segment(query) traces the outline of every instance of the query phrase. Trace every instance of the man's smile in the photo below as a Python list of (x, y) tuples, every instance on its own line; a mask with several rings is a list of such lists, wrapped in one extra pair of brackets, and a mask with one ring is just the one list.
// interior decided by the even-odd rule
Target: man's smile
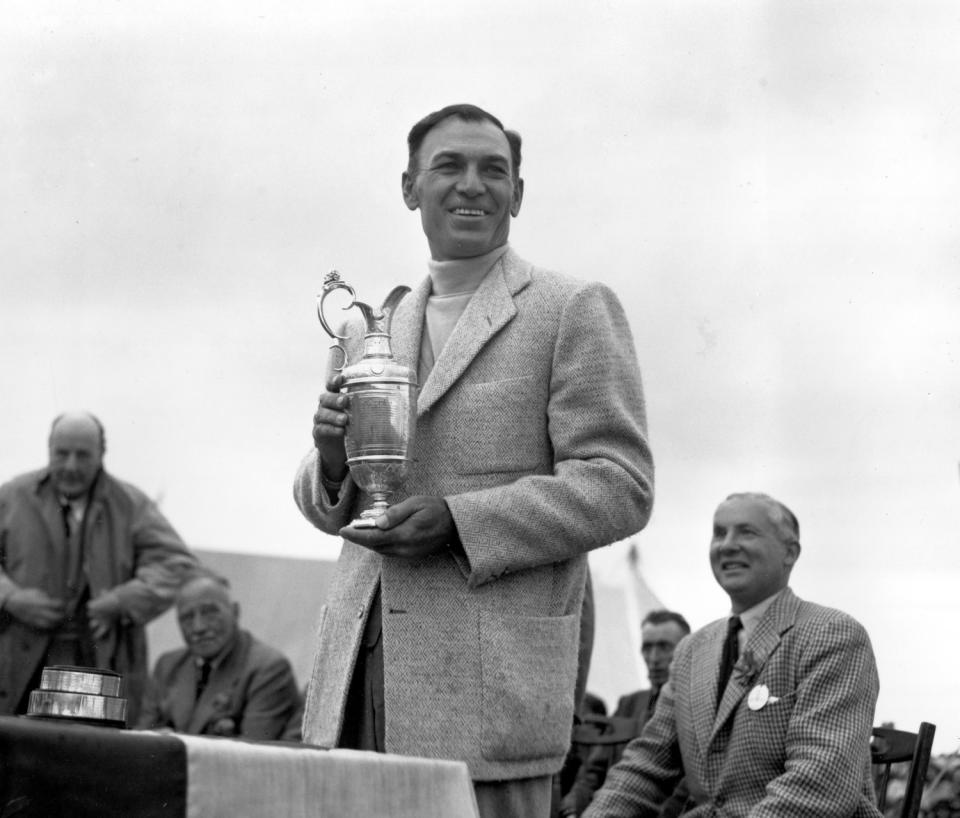
[(749, 566), (745, 561), (733, 559), (728, 559), (720, 561), (720, 569), (725, 572), (744, 570), (748, 570)]
[(455, 216), (480, 217), (488, 215), (487, 210), (476, 208), (456, 207), (451, 211)]

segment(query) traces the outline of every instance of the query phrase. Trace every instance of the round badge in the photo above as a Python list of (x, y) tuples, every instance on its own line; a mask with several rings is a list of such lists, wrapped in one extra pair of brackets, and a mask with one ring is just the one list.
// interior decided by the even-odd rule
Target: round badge
[(768, 686), (764, 685), (756, 685), (750, 692), (748, 698), (748, 707), (752, 710), (756, 711), (764, 707), (770, 698)]

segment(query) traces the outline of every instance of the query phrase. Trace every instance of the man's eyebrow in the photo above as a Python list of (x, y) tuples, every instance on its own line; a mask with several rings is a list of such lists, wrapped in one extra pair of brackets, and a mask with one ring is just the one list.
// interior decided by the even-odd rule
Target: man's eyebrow
[[(438, 152), (430, 157), (430, 165), (435, 164), (436, 162), (448, 159), (462, 160), (468, 157), (466, 153), (449, 149), (445, 149)], [(509, 165), (510, 157), (504, 154), (498, 153), (491, 153), (480, 156), (480, 161), (488, 163), (493, 162), (501, 162)]]
[(447, 159), (460, 159), (464, 156), (462, 153), (452, 150), (441, 150), (430, 157), (430, 162), (433, 163), (440, 160)]

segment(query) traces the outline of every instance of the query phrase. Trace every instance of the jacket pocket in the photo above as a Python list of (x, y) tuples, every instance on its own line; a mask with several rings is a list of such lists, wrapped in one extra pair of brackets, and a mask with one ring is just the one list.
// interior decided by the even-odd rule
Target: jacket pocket
[(482, 719), (481, 754), (489, 760), (525, 760), (565, 755), (572, 727), (579, 614), (556, 617), (520, 616), (481, 612), (480, 623)]

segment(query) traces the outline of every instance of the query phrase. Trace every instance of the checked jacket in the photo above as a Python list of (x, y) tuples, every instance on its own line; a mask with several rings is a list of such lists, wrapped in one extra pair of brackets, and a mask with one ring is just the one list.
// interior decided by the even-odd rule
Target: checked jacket
[[(631, 742), (585, 814), (589, 818), (624, 816), (655, 818), (658, 805), (685, 773), (691, 796), (685, 817), (696, 818), (711, 816), (769, 818), (879, 818), (870, 774), (869, 741), (879, 684), (874, 656), (866, 630), (848, 614), (798, 599), (788, 588), (773, 601), (748, 641), (718, 706), (716, 690), (720, 656), (726, 630), (726, 618), (710, 624), (683, 640), (676, 649), (669, 682), (662, 691), (655, 714), (640, 737)], [(749, 693), (762, 684), (770, 695), (761, 708), (750, 707)]]

